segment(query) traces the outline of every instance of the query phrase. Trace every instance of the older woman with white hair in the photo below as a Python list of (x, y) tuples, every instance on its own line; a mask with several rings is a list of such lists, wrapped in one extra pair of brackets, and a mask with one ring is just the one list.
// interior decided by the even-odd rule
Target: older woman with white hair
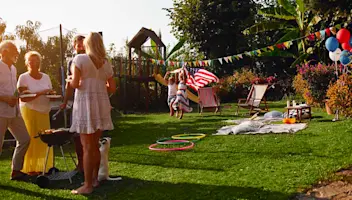
[(106, 58), (106, 53), (102, 38), (100, 34), (95, 32), (89, 34), (84, 41), (84, 46), (86, 50), (86, 54), (78, 55), (74, 58), (72, 68), (73, 74), (73, 78), (71, 82), (71, 86), (76, 89), (73, 110), (72, 125), (69, 131), (79, 133), (83, 148), (83, 165), (85, 182), (83, 186), (71, 192), (74, 194), (88, 194), (93, 191), (93, 187), (97, 187), (99, 185), (98, 178), (98, 174), (100, 162), (99, 139), (104, 130), (113, 130), (113, 125), (111, 117), (111, 106), (108, 93), (114, 93), (116, 90), (116, 84), (113, 78), (113, 70), (111, 65)]
[[(20, 107), (21, 113), (26, 125), (28, 132), (31, 137), (31, 141), (24, 160), (24, 165), (22, 171), (31, 175), (36, 175), (42, 172), (44, 167), (44, 162), (46, 154), (47, 145), (39, 139), (32, 138), (37, 135), (39, 131), (50, 129), (50, 120), (49, 116), (50, 108), (50, 100), (44, 95), (52, 91), (52, 84), (48, 75), (44, 73), (40, 72), (41, 56), (37, 51), (31, 51), (25, 54), (25, 63), (29, 71), (20, 75), (17, 85), (20, 94), (32, 94), (33, 97), (29, 97), (21, 98)], [(51, 149), (49, 153), (46, 171), (53, 166), (53, 150)]]

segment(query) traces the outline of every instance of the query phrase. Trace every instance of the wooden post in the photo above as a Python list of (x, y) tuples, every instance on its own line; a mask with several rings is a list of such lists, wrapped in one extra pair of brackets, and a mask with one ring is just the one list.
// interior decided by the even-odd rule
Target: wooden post
[(122, 96), (122, 75), (121, 71), (122, 72), (123, 59), (121, 56), (120, 60), (119, 65), (120, 63), (119, 68), (118, 78), (119, 80), (119, 85), (118, 90), (119, 90), (118, 94), (119, 104), (118, 102), (119, 108), (120, 109), (122, 109), (122, 104), (123, 98), (121, 98)]
[[(62, 30), (62, 26), (60, 23), (60, 46), (61, 60), (61, 64), (59, 76), (59, 80), (61, 80), (62, 94), (63, 95), (65, 95), (65, 87), (66, 83), (65, 78), (64, 61), (64, 52), (63, 47)], [(66, 129), (67, 127), (67, 116), (66, 109), (64, 109), (64, 125)]]
[(136, 82), (137, 82), (137, 100), (140, 101), (141, 94), (140, 96), (141, 90), (141, 83), (142, 79), (141, 68), (141, 49), (138, 49), (138, 58), (137, 63), (139, 63), (135, 66), (138, 66), (139, 70), (139, 71), (138, 75), (139, 74), (138, 78)]
[[(128, 65), (129, 67), (131, 63), (130, 63), (132, 61), (131, 60), (127, 60), (126, 58), (126, 66), (122, 67), (124, 68), (124, 87), (123, 102), (123, 113), (126, 114), (127, 112), (126, 113), (127, 99), (127, 76), (126, 69)], [(128, 61), (129, 61), (130, 61), (129, 63)]]
[(130, 46), (129, 48), (129, 59), (128, 57), (129, 61), (129, 65), (128, 63), (129, 71), (129, 75), (131, 75), (132, 60), (132, 50)]

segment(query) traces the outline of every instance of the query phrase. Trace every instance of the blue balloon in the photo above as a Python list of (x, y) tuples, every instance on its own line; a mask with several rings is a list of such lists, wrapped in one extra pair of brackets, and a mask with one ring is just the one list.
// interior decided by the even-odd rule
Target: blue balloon
[(341, 56), (343, 56), (348, 57), (350, 54), (350, 52), (346, 50), (343, 50), (341, 54)]
[(351, 59), (347, 56), (341, 56), (340, 59), (340, 61), (342, 65), (346, 65), (350, 63), (351, 61)]
[(333, 52), (338, 48), (339, 44), (338, 40), (334, 37), (330, 37), (326, 40), (325, 45), (327, 49), (328, 50), (332, 52)]
[(349, 41), (350, 46), (352, 46), (352, 36)]

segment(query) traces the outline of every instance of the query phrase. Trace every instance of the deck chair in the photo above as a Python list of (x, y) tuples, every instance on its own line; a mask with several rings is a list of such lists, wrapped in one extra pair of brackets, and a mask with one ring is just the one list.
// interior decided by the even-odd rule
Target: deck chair
[(202, 88), (199, 88), (198, 90), (199, 104), (199, 111), (200, 115), (202, 113), (204, 108), (215, 108), (215, 112), (216, 114), (219, 110), (220, 112), (220, 101), (213, 89), (212, 87), (206, 87)]
[[(237, 108), (236, 115), (238, 115), (239, 109), (242, 108), (249, 109), (249, 114), (256, 113), (264, 110), (264, 111), (268, 112), (268, 108), (265, 97), (265, 94), (268, 88), (268, 85), (266, 84), (255, 84), (257, 85), (252, 85), (251, 89), (248, 95), (247, 99), (239, 99)], [(263, 101), (264, 105), (264, 108), (261, 108), (260, 106)]]

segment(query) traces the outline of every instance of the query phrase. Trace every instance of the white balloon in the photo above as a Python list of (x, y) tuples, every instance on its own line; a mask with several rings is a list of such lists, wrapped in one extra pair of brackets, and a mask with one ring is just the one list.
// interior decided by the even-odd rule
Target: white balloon
[(333, 52), (329, 52), (329, 56), (332, 61), (338, 61), (340, 58), (342, 52), (340, 48), (338, 48)]

